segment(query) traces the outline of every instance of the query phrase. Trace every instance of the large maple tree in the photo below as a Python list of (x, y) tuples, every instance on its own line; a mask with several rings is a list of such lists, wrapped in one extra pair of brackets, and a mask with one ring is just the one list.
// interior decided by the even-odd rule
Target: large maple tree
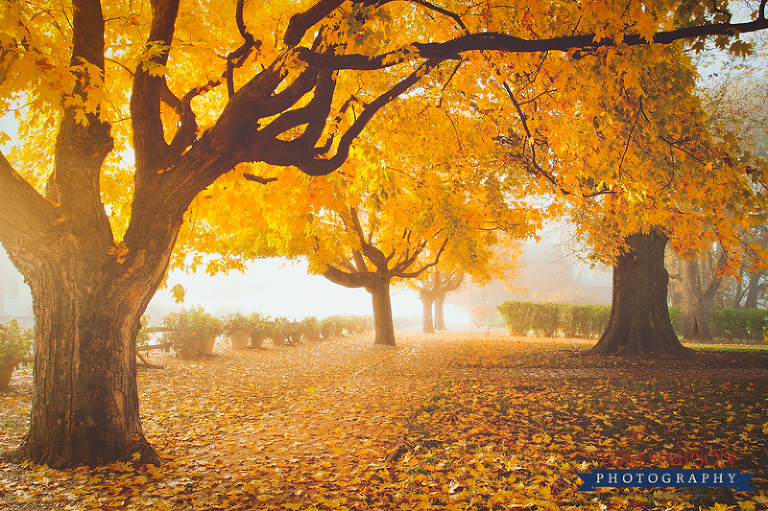
[[(488, 60), (524, 64), (538, 59), (566, 71), (579, 51), (614, 54), (622, 60), (621, 47), (642, 46), (653, 52), (676, 40), (710, 36), (723, 38), (768, 28), (764, 0), (754, 20), (733, 24), (719, 2), (647, 2), (622, 6), (608, 2), (443, 3), (439, 6), (422, 0), (345, 2), (341, 0), (250, 2), (155, 0), (148, 2), (77, 0), (59, 2), (4, 0), (0, 48), (0, 109), (19, 113), (19, 148), (0, 158), (0, 240), (31, 288), (36, 319), (35, 394), (29, 430), (19, 451), (23, 457), (55, 467), (104, 463), (120, 458), (153, 463), (158, 457), (142, 433), (136, 387), (134, 342), (142, 312), (162, 281), (186, 210), (197, 194), (241, 163), (258, 162), (295, 167), (308, 175), (327, 175), (346, 161), (352, 143), (377, 112), (417, 84), (446, 83), (446, 101), (461, 100), (459, 92), (487, 100), (476, 77), (489, 74)], [(610, 69), (586, 69), (581, 78), (596, 88)]]
[[(591, 353), (636, 356), (690, 354), (674, 333), (667, 310), (667, 272), (664, 266), (664, 250), (669, 240), (676, 251), (689, 259), (719, 243), (724, 254), (721, 272), (735, 272), (744, 254), (756, 248), (745, 243), (742, 235), (751, 226), (765, 221), (766, 206), (765, 163), (743, 148), (728, 131), (710, 131), (700, 99), (694, 94), (696, 72), (680, 44), (660, 47), (612, 48), (570, 56), (575, 62), (570, 70), (550, 79), (530, 78), (539, 74), (553, 75), (544, 61), (497, 89), (501, 144), (507, 149), (506, 158), (528, 170), (522, 189), (554, 197), (578, 227), (578, 233), (591, 248), (591, 257), (614, 266), (612, 314), (608, 327)], [(603, 87), (583, 87), (583, 71), (603, 75)], [(577, 87), (581, 92), (573, 100), (563, 101), (564, 94)], [(763, 253), (762, 265), (768, 261)]]

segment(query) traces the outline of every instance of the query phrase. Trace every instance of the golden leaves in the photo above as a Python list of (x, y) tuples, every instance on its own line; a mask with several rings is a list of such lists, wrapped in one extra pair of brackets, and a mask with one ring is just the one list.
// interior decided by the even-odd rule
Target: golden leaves
[(108, 249), (108, 254), (114, 258), (118, 264), (123, 264), (126, 260), (129, 250), (127, 246), (123, 240), (120, 243), (109, 248)]
[[(533, 503), (540, 509), (715, 509), (727, 502), (742, 509), (761, 509), (768, 501), (757, 480), (764, 479), (766, 455), (759, 429), (768, 427), (763, 401), (767, 384), (759, 379), (714, 380), (688, 377), (682, 368), (666, 367), (669, 378), (637, 378), (626, 371), (648, 369), (567, 355), (588, 347), (595, 341), (533, 340), (468, 332), (433, 336), (409, 335), (399, 339), (400, 349), (382, 349), (356, 337), (290, 347), (235, 352), (219, 343), (219, 357), (191, 362), (156, 353), (166, 368), (138, 374), (144, 432), (161, 453), (164, 465), (135, 467), (130, 462), (63, 471), (31, 466), (1, 464), (0, 504), (56, 502), (76, 507), (106, 509), (275, 509), (526, 509)], [(710, 463), (734, 463), (745, 472), (756, 473), (757, 493), (709, 494), (706, 500), (693, 493), (660, 494), (647, 490), (578, 493), (579, 474), (596, 467), (627, 468), (641, 463), (665, 466), (700, 463), (695, 452), (710, 449)], [(21, 437), (31, 398), (32, 370), (22, 368), (18, 393), (0, 396), (0, 417), (10, 428), (0, 431), (0, 447), (9, 447)], [(547, 372), (566, 370), (599, 373), (606, 377), (547, 377)], [(388, 463), (384, 460), (400, 441), (402, 456)], [(719, 455), (719, 448), (735, 452), (735, 459)]]

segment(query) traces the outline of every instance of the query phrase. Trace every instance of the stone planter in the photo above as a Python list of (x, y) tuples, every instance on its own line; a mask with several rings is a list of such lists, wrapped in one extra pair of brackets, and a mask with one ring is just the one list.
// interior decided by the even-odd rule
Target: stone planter
[(11, 377), (14, 370), (16, 366), (16, 363), (4, 363), (0, 365), (0, 390), (4, 390), (9, 386)]
[(216, 334), (212, 334), (201, 341), (198, 346), (198, 351), (200, 355), (208, 355), (212, 354), (215, 342), (217, 336)]
[(272, 341), (273, 345), (278, 346), (283, 346), (285, 343), (285, 334), (282, 332), (278, 333), (277, 333), (272, 336)]
[(246, 331), (239, 332), (235, 332), (230, 335), (230, 339), (231, 343), (233, 349), (246, 349), (248, 345), (251, 333)]
[(250, 346), (254, 348), (261, 348), (266, 336), (265, 332), (252, 332), (250, 335)]

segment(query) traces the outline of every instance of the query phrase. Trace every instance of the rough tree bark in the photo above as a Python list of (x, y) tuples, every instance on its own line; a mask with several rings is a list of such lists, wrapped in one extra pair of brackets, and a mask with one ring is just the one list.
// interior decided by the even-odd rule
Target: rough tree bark
[(749, 280), (747, 290), (746, 299), (744, 305), (744, 309), (756, 309), (760, 291), (764, 288), (764, 284), (761, 285), (762, 273), (750, 272), (748, 274)]
[(389, 285), (389, 281), (381, 281), (376, 284), (367, 288), (372, 295), (375, 335), (374, 344), (380, 345), (395, 346), (396, 343)]
[(614, 355), (630, 357), (672, 356), (686, 356), (692, 353), (690, 349), (683, 346), (678, 339), (673, 330), (667, 307), (667, 295), (668, 273), (664, 266), (664, 249), (668, 240), (666, 235), (658, 231), (652, 231), (647, 234), (640, 233), (629, 236), (626, 241), (628, 248), (618, 259), (613, 271), (613, 292), (611, 316), (607, 328), (595, 346), (586, 352), (590, 355)]

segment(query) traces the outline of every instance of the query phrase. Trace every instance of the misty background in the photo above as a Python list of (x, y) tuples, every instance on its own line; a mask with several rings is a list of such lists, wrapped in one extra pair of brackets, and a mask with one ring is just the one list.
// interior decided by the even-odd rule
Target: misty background
[[(250, 262), (247, 271), (209, 276), (203, 269), (193, 274), (176, 271), (169, 272), (166, 287), (157, 292), (147, 310), (151, 325), (160, 325), (163, 316), (169, 312), (200, 305), (208, 312), (221, 317), (236, 311), (245, 313), (258, 312), (274, 317), (297, 319), (314, 316), (320, 319), (336, 314), (372, 315), (371, 295), (363, 289), (349, 289), (332, 283), (321, 276), (307, 274), (306, 262), (281, 259), (267, 259)], [(517, 275), (506, 282), (496, 281), (481, 289), (469, 281), (459, 290), (448, 295), (445, 307), (446, 328), (461, 328), (471, 324), (470, 308), (476, 304), (495, 308), (501, 302), (512, 299), (544, 302), (611, 304), (611, 270), (603, 267), (593, 268), (581, 261), (571, 245), (572, 236), (567, 226), (560, 225), (543, 232), (541, 241), (524, 243)], [(25, 326), (34, 324), (31, 292), (3, 249), (0, 253), (0, 322), (14, 316)], [(391, 292), (394, 318), (412, 318), (419, 329), (422, 306), (417, 293), (403, 286), (393, 286)], [(169, 289), (178, 284), (184, 287), (185, 297), (183, 303), (176, 303)]]

